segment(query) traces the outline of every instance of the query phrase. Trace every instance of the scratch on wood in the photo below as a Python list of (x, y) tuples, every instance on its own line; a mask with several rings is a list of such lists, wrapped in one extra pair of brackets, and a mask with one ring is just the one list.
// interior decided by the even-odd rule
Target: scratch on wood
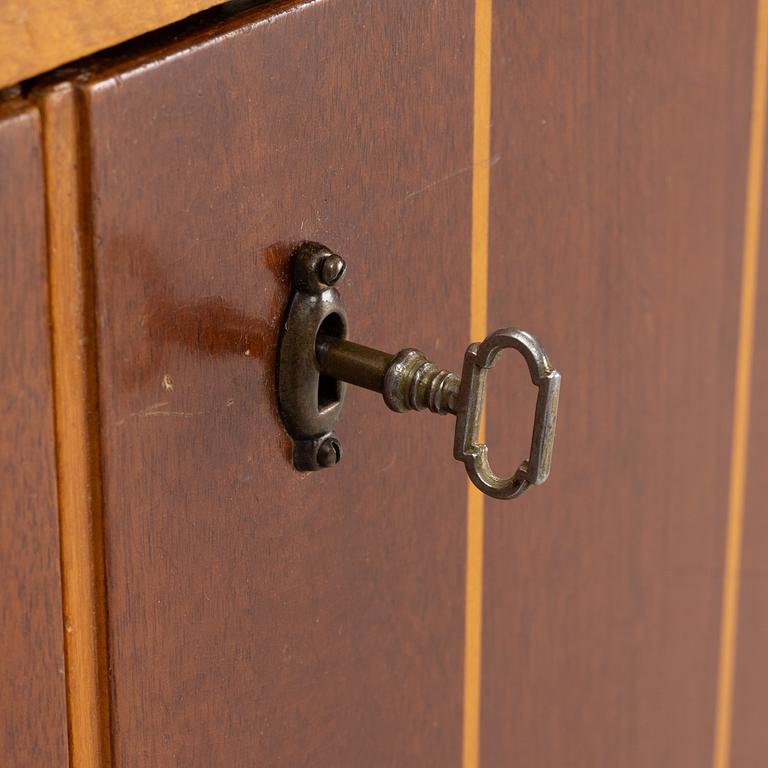
[(116, 422), (116, 426), (122, 426), (128, 420), (134, 418), (143, 418), (153, 416), (175, 416), (185, 418), (189, 418), (198, 415), (202, 415), (203, 411), (188, 412), (190, 411), (163, 410), (163, 408), (169, 404), (167, 401), (157, 403), (153, 404), (139, 411), (130, 413), (127, 417), (123, 418)]
[[(471, 164), (461, 168), (425, 185), (417, 190), (410, 192), (405, 196), (404, 200), (409, 200), (438, 185), (461, 175), (469, 172), (476, 167), (486, 165), (486, 160), (476, 164)], [(501, 154), (496, 154), (487, 162), (488, 168), (495, 165), (501, 160)]]

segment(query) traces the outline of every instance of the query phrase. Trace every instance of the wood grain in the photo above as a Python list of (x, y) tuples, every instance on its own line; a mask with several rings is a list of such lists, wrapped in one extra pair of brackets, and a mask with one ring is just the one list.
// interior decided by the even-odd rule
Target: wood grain
[(713, 755), (713, 768), (726, 768), (730, 765), (736, 654), (742, 563), (743, 537), (752, 391), (757, 290), (757, 280), (764, 185), (764, 167), (766, 132), (766, 100), (768, 96), (768, 0), (758, 0), (756, 14), (752, 95), (741, 270), (740, 304), (735, 375), (728, 505), (721, 615), (717, 709)]
[(36, 110), (19, 102), (0, 104), (0, 240), (0, 352), (3, 361), (0, 382), (0, 603), (2, 647), (0, 662), (0, 764), (67, 766), (67, 735), (55, 467), (46, 270), (45, 212), (39, 118)]
[(415, 5), (398, 0), (363, 2), (326, 2), (272, 7), (104, 73), (83, 85), (95, 272), (114, 761), (116, 765), (452, 765), (461, 756), (465, 550), (465, 474), (451, 457), (453, 423), (427, 414), (394, 415), (370, 392), (350, 392), (338, 431), (346, 453), (339, 468), (305, 476), (291, 469), (288, 441), (277, 418), (274, 396), (274, 348), (288, 292), (287, 271), (290, 248), (303, 237), (324, 241), (349, 259), (343, 290), (354, 338), (385, 349), (414, 344), (450, 367), (460, 365), (469, 325), (468, 306), (471, 189), (472, 7), (464, 2)]
[[(487, 503), (481, 764), (533, 766), (690, 766), (711, 764), (715, 721), (724, 540), (726, 525), (753, 56), (754, 5), (712, 2), (621, 4), (588, 1), (565, 13), (560, 3), (495, 4), (493, 76), (489, 326), (518, 325), (538, 334), (564, 378), (551, 481), (525, 496), (514, 510)], [(489, 442), (507, 468), (525, 452), (532, 392), (505, 385), (506, 411), (489, 403)], [(498, 378), (491, 397), (502, 397)]]
[(0, 7), (0, 50), (4, 51), (0, 63), (0, 89), (72, 61), (184, 18), (216, 4), (216, 0), (71, 0), (64, 2), (57, 0), (5, 0)]
[[(757, 310), (755, 330), (751, 402), (741, 565), (741, 586), (739, 595), (736, 640), (734, 692), (731, 733), (730, 766), (734, 768), (749, 768), (763, 763), (768, 755), (768, 738), (764, 715), (768, 706), (768, 657), (765, 650), (768, 645), (768, 568), (766, 562), (768, 547), (768, 521), (765, 512), (768, 495), (768, 399), (763, 395), (768, 389), (768, 201), (764, 193), (761, 220), (761, 243), (757, 273)], [(768, 161), (762, 171), (768, 175)]]
[(80, 188), (83, 178), (77, 92), (71, 85), (64, 83), (33, 94), (42, 110), (48, 220), (48, 240), (58, 468), (61, 552), (67, 671), (67, 697), (70, 725), (70, 756), (73, 768), (88, 768), (110, 764), (106, 631), (100, 474), (98, 450), (98, 410), (94, 353), (93, 279), (89, 249), (87, 189)]

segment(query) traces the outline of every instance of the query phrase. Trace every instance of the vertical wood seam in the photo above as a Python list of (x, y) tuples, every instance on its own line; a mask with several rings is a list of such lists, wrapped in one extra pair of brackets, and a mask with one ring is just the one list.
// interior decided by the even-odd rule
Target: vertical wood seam
[[(492, 27), (492, 0), (476, 0), (474, 20), (473, 169), (472, 176), (470, 326), (470, 341), (481, 341), (487, 333), (489, 198), (490, 175), (491, 49)], [(467, 502), (467, 529), (465, 613), (464, 691), (462, 757), (463, 768), (478, 768), (479, 757), (483, 582), (484, 516), (484, 496), (468, 481)], [(480, 439), (484, 441), (484, 419), (480, 431)]]
[(740, 310), (733, 410), (733, 420), (725, 559), (721, 614), (721, 625), (713, 768), (728, 768), (730, 761), (739, 594), (748, 443), (751, 385), (755, 327), (760, 219), (762, 204), (766, 112), (766, 96), (768, 92), (768, 0), (758, 0), (755, 45), (743, 247)]
[(98, 406), (95, 352), (94, 286), (90, 248), (90, 212), (87, 158), (81, 118), (83, 94), (67, 83), (33, 93), (42, 115), (48, 242), (49, 283), (60, 540), (70, 763), (73, 768), (106, 768), (111, 764), (106, 616)]

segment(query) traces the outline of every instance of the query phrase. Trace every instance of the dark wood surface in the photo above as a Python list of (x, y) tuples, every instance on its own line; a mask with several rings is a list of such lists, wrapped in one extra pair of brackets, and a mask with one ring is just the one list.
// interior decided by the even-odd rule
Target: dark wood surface
[[(755, 331), (747, 479), (741, 564), (741, 581), (737, 640), (732, 745), (732, 768), (749, 768), (763, 763), (768, 755), (768, 730), (765, 726), (765, 714), (768, 709), (768, 554), (768, 519), (766, 512), (768, 493), (768, 399), (765, 394), (768, 390), (768, 197), (764, 196), (761, 245), (757, 284), (757, 311)], [(768, 169), (764, 169), (764, 178), (768, 178)]]
[[(702, 766), (712, 761), (731, 436), (752, 70), (754, 7), (713, 1), (704, 3), (580, 3), (578, 12), (555, 2), (495, 5), (494, 31), (490, 248), (490, 326), (516, 324), (538, 333), (564, 379), (551, 480), (512, 508), (487, 504), (482, 702), (481, 766)], [(747, 535), (746, 591), (752, 588), (755, 616), (746, 604), (741, 629), (745, 677), (760, 648), (765, 669), (765, 588), (753, 586), (764, 574), (764, 481), (759, 472), (751, 492), (750, 525), (763, 527), (762, 546)], [(529, 402), (521, 395), (506, 412), (492, 403), (487, 426), (492, 447), (518, 446), (500, 459), (510, 464), (527, 426)], [(738, 765), (759, 765), (766, 761), (764, 687), (746, 700), (764, 705), (747, 717), (736, 703), (750, 735), (735, 729), (735, 755), (751, 739), (751, 752)], [(753, 467), (763, 466), (757, 430), (753, 435)], [(755, 418), (766, 419), (758, 383), (754, 396)], [(766, 335), (762, 329), (756, 347), (764, 362)], [(746, 689), (741, 676), (736, 698)]]
[(360, 2), (322, 2), (254, 13), (245, 21), (101, 74), (84, 86), (95, 256), (113, 743), (115, 766), (356, 765), (456, 765), (461, 754), (466, 488), (464, 469), (451, 459), (453, 422), (424, 414), (394, 415), (370, 392), (350, 392), (338, 430), (346, 454), (338, 469), (309, 475), (294, 472), (274, 401), (275, 344), (288, 293), (287, 264), (292, 245), (304, 237), (322, 241), (347, 256), (349, 267), (343, 290), (354, 339), (388, 349), (416, 345), (448, 366), (460, 366), (468, 320), (472, 74), (472, 14), (468, 3), (415, 4)]
[(0, 765), (36, 765), (67, 766), (67, 732), (55, 468), (52, 392), (48, 319), (44, 193), (38, 112), (18, 101), (0, 105), (0, 283), (0, 347), (2, 358), (0, 381), (0, 630), (2, 637), (0, 657)]

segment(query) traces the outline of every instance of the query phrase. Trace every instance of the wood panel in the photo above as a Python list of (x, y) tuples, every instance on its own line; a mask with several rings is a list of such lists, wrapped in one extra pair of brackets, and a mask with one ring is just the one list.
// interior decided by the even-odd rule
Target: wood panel
[(7, 765), (67, 765), (67, 730), (56, 492), (54, 433), (48, 319), (44, 192), (38, 111), (19, 102), (0, 104), (0, 218), (0, 354), (3, 360), (0, 381), (0, 605), (2, 644), (0, 666), (0, 763)]
[(304, 237), (323, 241), (349, 258), (344, 293), (354, 338), (383, 348), (416, 345), (450, 366), (460, 366), (468, 325), (472, 71), (472, 7), (464, 2), (415, 5), (399, 0), (373, 4), (359, 0), (340, 7), (332, 2), (275, 6), (99, 75), (82, 87), (91, 208), (89, 241), (94, 251), (114, 764), (119, 765), (454, 765), (461, 760), (466, 475), (451, 458), (453, 421), (424, 414), (395, 416), (370, 392), (350, 392), (339, 429), (346, 456), (335, 470), (302, 476), (291, 469), (288, 440), (277, 419), (274, 392), (276, 340), (288, 292), (287, 269), (290, 248)]
[[(765, 562), (768, 549), (768, 521), (765, 514), (768, 483), (766, 460), (768, 453), (768, 402), (764, 394), (768, 389), (768, 202), (764, 195), (761, 245), (758, 269), (757, 292), (757, 310), (751, 387), (749, 440), (738, 609), (735, 662), (734, 702), (732, 714), (730, 765), (734, 768), (746, 768), (763, 763), (768, 753), (768, 736), (766, 732), (764, 715), (768, 706), (768, 657), (765, 650), (768, 646), (768, 570)], [(768, 168), (764, 168), (764, 183), (768, 175)]]
[[(532, 766), (704, 766), (712, 761), (736, 353), (752, 71), (754, 5), (712, 2), (620, 4), (587, 1), (566, 12), (558, 2), (494, 4), (489, 326), (520, 325), (539, 335), (563, 377), (558, 435), (550, 484), (529, 494), (513, 509), (487, 503), (481, 737), (481, 764)], [(524, 449), (531, 397), (504, 392), (512, 404), (506, 411), (490, 403), (489, 440), (507, 466)]]

